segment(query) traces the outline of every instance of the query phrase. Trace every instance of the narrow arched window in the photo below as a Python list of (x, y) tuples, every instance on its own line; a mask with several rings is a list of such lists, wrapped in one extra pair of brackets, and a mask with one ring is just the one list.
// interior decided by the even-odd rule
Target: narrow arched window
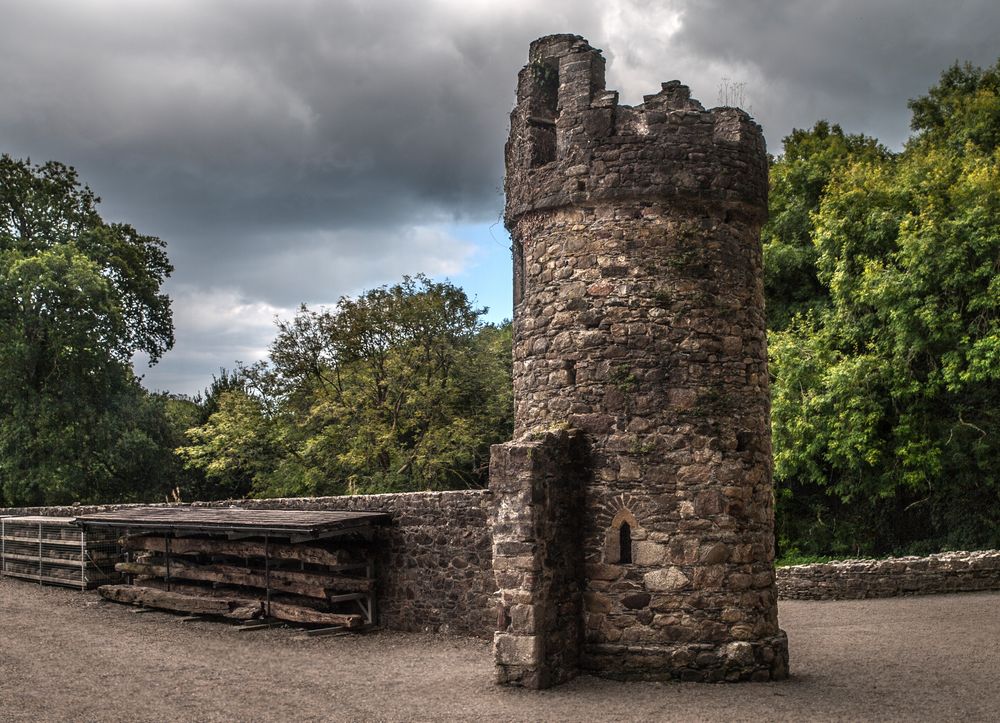
[(630, 525), (626, 522), (622, 522), (619, 531), (619, 562), (623, 564), (628, 564), (632, 563), (632, 552), (631, 529)]

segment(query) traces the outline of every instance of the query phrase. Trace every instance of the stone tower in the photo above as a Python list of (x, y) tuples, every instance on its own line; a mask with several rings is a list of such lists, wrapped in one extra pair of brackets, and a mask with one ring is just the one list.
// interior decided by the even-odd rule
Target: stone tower
[(579, 35), (552, 35), (534, 41), (519, 79), (506, 154), (506, 225), (513, 239), (515, 440), (494, 448), (490, 480), (497, 504), (492, 537), (500, 601), (495, 648), (498, 682), (544, 688), (584, 671), (612, 677), (720, 681), (779, 679), (787, 675), (787, 639), (778, 626), (773, 559), (773, 498), (760, 228), (767, 214), (767, 165), (762, 131), (744, 111), (733, 108), (704, 109), (677, 80), (634, 107), (619, 105), (617, 93), (605, 90), (605, 59)]

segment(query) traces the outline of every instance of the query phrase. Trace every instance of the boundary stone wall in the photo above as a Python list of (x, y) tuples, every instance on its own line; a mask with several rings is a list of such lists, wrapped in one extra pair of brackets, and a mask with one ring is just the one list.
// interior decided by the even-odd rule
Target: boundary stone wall
[(1000, 590), (1000, 550), (950, 552), (921, 557), (904, 557), (879, 560), (851, 560), (784, 567), (777, 570), (777, 585), (780, 599), (834, 600), (891, 597), (905, 595)]
[[(390, 629), (417, 632), (425, 631), (491, 637), (495, 626), (495, 603), (492, 597), (496, 587), (492, 566), (492, 545), (489, 524), (492, 495), (486, 490), (402, 493), (329, 497), (193, 502), (193, 507), (225, 507), (233, 505), (253, 509), (339, 510), (388, 512), (393, 516), (390, 525), (380, 530), (376, 539), (378, 619), (381, 625)], [(146, 505), (119, 505), (0, 508), (0, 516), (21, 515), (74, 516)], [(162, 503), (154, 506), (182, 506)]]

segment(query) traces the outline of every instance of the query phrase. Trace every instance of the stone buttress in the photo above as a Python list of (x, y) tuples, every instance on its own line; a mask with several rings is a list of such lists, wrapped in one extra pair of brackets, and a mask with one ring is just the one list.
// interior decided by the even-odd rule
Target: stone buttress
[(493, 527), (494, 560), (500, 599), (495, 647), (498, 682), (536, 687), (550, 686), (583, 671), (620, 678), (720, 681), (781, 679), (787, 675), (787, 640), (778, 626), (773, 551), (773, 497), (760, 227), (767, 213), (767, 164), (762, 131), (744, 111), (730, 107), (706, 110), (675, 80), (634, 108), (618, 104), (617, 92), (605, 91), (603, 56), (577, 35), (552, 35), (533, 42), (519, 80), (506, 154), (506, 225), (513, 239), (515, 440), (494, 448), (490, 480), (496, 499)]

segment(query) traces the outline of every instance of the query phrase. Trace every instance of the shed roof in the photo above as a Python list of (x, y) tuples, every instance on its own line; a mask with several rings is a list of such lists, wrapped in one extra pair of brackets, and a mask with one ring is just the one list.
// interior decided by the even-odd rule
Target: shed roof
[(5, 523), (39, 523), (46, 524), (67, 525), (73, 522), (74, 518), (70, 517), (40, 516), (36, 515), (28, 516), (0, 515), (0, 519), (3, 519)]
[(303, 536), (320, 535), (337, 531), (343, 531), (385, 523), (391, 518), (388, 514), (373, 512), (281, 510), (269, 509), (182, 507), (139, 507), (79, 516), (75, 519), (77, 525), (148, 529), (146, 530), (217, 532), (221, 533), (236, 532)]

